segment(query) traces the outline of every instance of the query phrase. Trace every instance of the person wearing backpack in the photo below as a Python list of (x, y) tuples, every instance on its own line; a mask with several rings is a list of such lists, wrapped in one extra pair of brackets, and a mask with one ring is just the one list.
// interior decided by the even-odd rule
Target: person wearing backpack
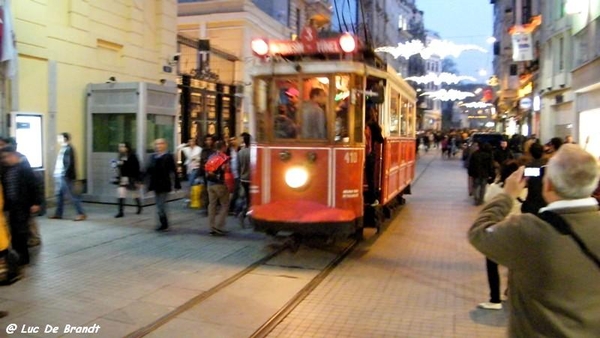
[[(214, 236), (224, 236), (228, 232), (225, 228), (225, 223), (228, 212), (229, 204), (229, 190), (225, 183), (225, 178), (226, 174), (229, 170), (229, 158), (226, 154), (227, 148), (227, 143), (218, 140), (215, 144), (215, 153), (210, 156), (204, 168), (209, 200), (208, 213), (210, 230), (210, 234)], [(218, 215), (216, 209), (219, 208)]]

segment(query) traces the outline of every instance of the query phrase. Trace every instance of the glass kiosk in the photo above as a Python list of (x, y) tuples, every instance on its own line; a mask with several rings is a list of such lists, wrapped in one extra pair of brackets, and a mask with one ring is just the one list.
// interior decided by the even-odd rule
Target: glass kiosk
[[(114, 170), (110, 163), (118, 157), (118, 143), (128, 142), (136, 153), (140, 161), (141, 169), (144, 170), (148, 157), (153, 151), (153, 141), (158, 138), (165, 138), (169, 144), (169, 149), (172, 153), (176, 146), (176, 122), (178, 103), (178, 91), (177, 87), (149, 83), (134, 82), (130, 83), (113, 83), (89, 84), (87, 88), (87, 128), (89, 132), (87, 138), (87, 193), (83, 195), (83, 200), (88, 202), (117, 203), (116, 186), (111, 183), (111, 179), (114, 175)], [(143, 194), (143, 204), (154, 203), (154, 198), (153, 194)], [(173, 193), (171, 199), (183, 197)], [(127, 201), (128, 205), (134, 201)]]

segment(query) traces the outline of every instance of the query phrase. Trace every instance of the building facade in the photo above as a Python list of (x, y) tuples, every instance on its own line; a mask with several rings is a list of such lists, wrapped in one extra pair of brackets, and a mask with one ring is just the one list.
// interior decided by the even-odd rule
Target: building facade
[[(425, 130), (441, 130), (442, 124), (442, 103), (439, 99), (426, 98), (421, 107), (425, 109), (424, 112), (421, 128)], [(437, 55), (433, 55), (424, 61), (425, 67), (425, 71), (427, 74), (432, 73), (438, 75), (442, 73), (442, 59)], [(434, 92), (438, 91), (443, 87), (432, 82), (423, 85), (426, 92)], [(440, 37), (438, 33), (431, 31), (426, 31), (426, 43), (428, 44), (435, 39), (439, 40)]]
[(575, 108), (573, 134), (577, 142), (596, 156), (600, 158), (600, 100), (600, 0), (585, 0), (577, 2), (570, 1), (571, 7), (566, 15), (570, 16), (572, 21), (571, 32), (573, 36), (573, 53), (572, 89), (575, 94)]
[(58, 150), (56, 135), (66, 131), (72, 135), (72, 143), (77, 152), (77, 165), (78, 179), (86, 179), (86, 138), (91, 131), (86, 129), (86, 88), (89, 83), (122, 82), (144, 82), (169, 85), (175, 85), (176, 74), (164, 72), (163, 66), (176, 50), (176, 26), (177, 4), (175, 0), (149, 0), (141, 2), (114, 0), (89, 0), (54, 1), (12, 0), (12, 12), (18, 57), (18, 69), (13, 81), (9, 107), (11, 111), (41, 115), (41, 158), (46, 180), (46, 195), (51, 196), (54, 190), (51, 179)]
[[(292, 39), (297, 36), (309, 17), (319, 13), (329, 15), (329, 3), (325, 1), (279, 0), (221, 0), (217, 1), (179, 0), (177, 26), (178, 34), (187, 38), (207, 41), (210, 46), (206, 51), (209, 57), (206, 61), (211, 72), (218, 76), (219, 82), (236, 84), (243, 89), (237, 94), (243, 96), (242, 106), (236, 118), (237, 130), (253, 130), (253, 122), (249, 117), (252, 108), (252, 91), (251, 82), (254, 66), (259, 64), (251, 49), (251, 40), (257, 37), (271, 39)], [(182, 46), (178, 67), (180, 74), (190, 74), (199, 68), (199, 49)]]

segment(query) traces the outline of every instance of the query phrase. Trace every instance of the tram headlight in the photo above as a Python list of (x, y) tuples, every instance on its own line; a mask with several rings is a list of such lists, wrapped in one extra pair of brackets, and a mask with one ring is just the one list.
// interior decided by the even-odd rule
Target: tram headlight
[(355, 51), (356, 47), (356, 42), (355, 37), (348, 33), (344, 33), (339, 39), (340, 46), (342, 50), (346, 53), (350, 53)]
[(267, 42), (263, 39), (259, 38), (255, 38), (257, 39), (252, 40), (251, 45), (252, 51), (258, 55), (259, 56), (264, 56), (268, 54), (269, 50), (269, 46)]
[(309, 176), (308, 172), (305, 168), (299, 167), (293, 167), (288, 169), (285, 173), (285, 181), (287, 185), (291, 188), (295, 189), (300, 188), (306, 185), (308, 181)]

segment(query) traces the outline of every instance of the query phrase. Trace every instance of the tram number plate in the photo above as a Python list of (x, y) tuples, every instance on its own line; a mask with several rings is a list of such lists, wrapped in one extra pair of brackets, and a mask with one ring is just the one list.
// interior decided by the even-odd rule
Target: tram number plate
[(357, 163), (358, 161), (358, 152), (346, 152), (344, 159), (346, 163)]

